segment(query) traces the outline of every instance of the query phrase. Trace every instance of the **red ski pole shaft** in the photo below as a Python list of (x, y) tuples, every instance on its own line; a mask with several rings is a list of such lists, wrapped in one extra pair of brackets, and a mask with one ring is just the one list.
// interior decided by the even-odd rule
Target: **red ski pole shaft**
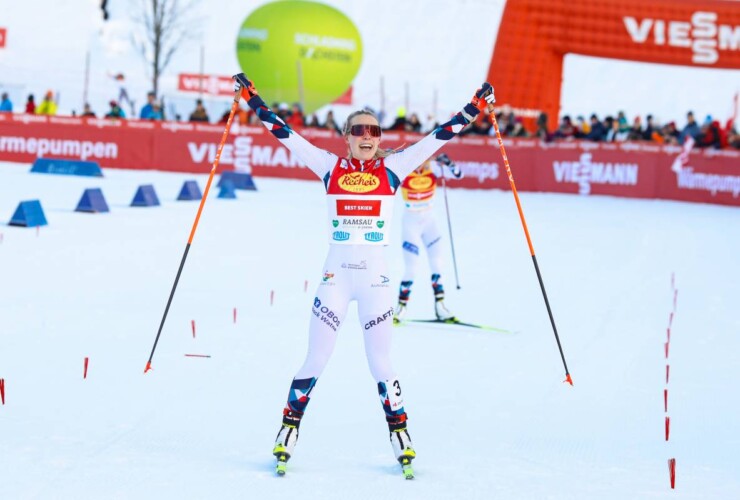
[(238, 106), (241, 93), (241, 87), (235, 94), (230, 112), (209, 176), (187, 243), (167, 303), (154, 343), (152, 350), (145, 368), (145, 373), (151, 369), (151, 362), (169, 310), (191, 245), (210, 189), (215, 172), (218, 166), (223, 148), (228, 137), (232, 122)]
[(508, 177), (527, 242), (547, 310), (564, 367), (566, 375), (565, 381), (573, 385), (572, 379), (568, 369), (550, 305), (546, 292), (527, 225), (512, 173), (507, 156), (496, 118), (495, 113), (490, 114)]

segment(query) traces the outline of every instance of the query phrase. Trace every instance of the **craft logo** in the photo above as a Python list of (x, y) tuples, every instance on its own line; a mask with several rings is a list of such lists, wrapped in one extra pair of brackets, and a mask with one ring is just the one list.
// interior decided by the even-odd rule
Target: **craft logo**
[(381, 200), (346, 200), (338, 199), (336, 202), (337, 215), (344, 216), (379, 216), (381, 209)]
[(696, 11), (691, 17), (690, 21), (667, 20), (647, 18), (639, 20), (630, 16), (624, 16), (623, 21), (624, 25), (633, 42), (640, 44), (646, 43), (652, 33), (652, 40), (655, 45), (665, 45), (682, 48), (691, 48), (693, 53), (692, 63), (712, 65), (719, 61), (720, 51), (740, 50), (740, 26), (717, 24), (718, 16), (716, 12)]
[(335, 219), (333, 221), (332, 219), (332, 224), (334, 228), (338, 227), (339, 221)]
[(610, 163), (592, 162), (592, 153), (582, 153), (578, 161), (573, 162), (567, 161), (553, 161), (553, 167), (556, 183), (574, 183), (579, 185), (579, 194), (588, 195), (591, 191), (591, 184), (637, 185), (639, 165), (632, 163)]
[(340, 231), (335, 231), (332, 236), (334, 241), (345, 241), (349, 240), (350, 236), (350, 232)]
[(380, 232), (369, 232), (364, 234), (364, 237), (366, 241), (373, 242), (379, 242), (383, 240), (384, 236), (384, 234)]
[(356, 193), (367, 193), (373, 191), (379, 187), (380, 183), (378, 177), (368, 172), (353, 172), (342, 175), (337, 182), (340, 188), (346, 191)]
[(410, 178), (408, 183), (410, 188), (417, 190), (421, 190), (430, 188), (434, 184), (433, 179), (429, 176), (423, 175), (425, 176), (419, 176)]
[(393, 317), (394, 311), (393, 307), (375, 319), (371, 320), (363, 326), (366, 331), (367, 330)]
[(384, 227), (385, 223), (386, 222), (382, 220), (378, 220), (376, 223), (377, 227), (381, 229)]

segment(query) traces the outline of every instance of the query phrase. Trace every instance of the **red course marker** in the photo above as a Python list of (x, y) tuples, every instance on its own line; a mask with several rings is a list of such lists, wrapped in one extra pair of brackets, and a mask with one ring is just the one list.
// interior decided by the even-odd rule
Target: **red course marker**
[(667, 413), (668, 397), (668, 390), (666, 389), (664, 389), (664, 412)]
[(5, 404), (5, 383), (4, 378), (0, 378), (0, 399), (3, 405)]
[(665, 419), (665, 440), (667, 441), (669, 440), (670, 428), (670, 417), (666, 416)]
[[(304, 293), (307, 292), (308, 284), (308, 280), (304, 280)], [(1, 233), (0, 235), (0, 243), (1, 241)]]
[(193, 320), (191, 320), (191, 323), (192, 335), (194, 339), (196, 336), (196, 330), (195, 321)]
[(668, 460), (668, 464), (670, 477), (670, 481), (671, 489), (675, 489), (675, 479), (676, 473), (675, 468), (676, 462), (675, 458), (672, 458)]
[(86, 379), (88, 369), (89, 359), (90, 358), (86, 357), (84, 359), (84, 364), (83, 379)]
[(670, 368), (668, 364), (666, 366), (666, 384), (668, 384), (669, 380), (669, 368)]
[(235, 306), (233, 309), (233, 323), (236, 324), (237, 320), (237, 309)]
[(665, 356), (667, 360), (669, 356), (669, 342), (667, 342), (663, 345), (665, 345)]
[(272, 306), (274, 302), (274, 290), (271, 290), (270, 293), (270, 306)]

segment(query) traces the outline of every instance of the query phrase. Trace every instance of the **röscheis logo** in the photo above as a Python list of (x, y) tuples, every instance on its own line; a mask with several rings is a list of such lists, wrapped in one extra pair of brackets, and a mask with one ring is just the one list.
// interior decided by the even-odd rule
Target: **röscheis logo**
[[(254, 144), (252, 136), (237, 136), (232, 144), (225, 144), (220, 159), (220, 164), (233, 164), (236, 170), (250, 172), (252, 167), (272, 167), (305, 168), (302, 163), (285, 148), (281, 146), (263, 145)], [(218, 147), (218, 143), (204, 142), (200, 143), (188, 142), (187, 147), (193, 163), (198, 164), (204, 163), (212, 164), (215, 159)]]
[(593, 157), (592, 153), (582, 153), (578, 161), (553, 161), (553, 167), (556, 183), (575, 183), (579, 185), (579, 194), (588, 195), (591, 191), (591, 184), (632, 185), (637, 185), (639, 165), (635, 163), (605, 163), (592, 161)]
[(699, 11), (693, 13), (690, 20), (674, 20), (645, 18), (640, 20), (630, 16), (623, 17), (623, 23), (633, 42), (641, 44), (651, 41), (657, 46), (666, 45), (672, 47), (691, 48), (693, 52), (692, 63), (712, 65), (719, 61), (721, 51), (740, 50), (740, 25), (736, 26), (724, 24), (718, 24), (718, 13)]

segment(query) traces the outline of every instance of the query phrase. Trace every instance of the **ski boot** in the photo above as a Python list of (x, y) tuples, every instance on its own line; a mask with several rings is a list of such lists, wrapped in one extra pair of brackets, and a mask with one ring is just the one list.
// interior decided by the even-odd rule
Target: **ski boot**
[(445, 294), (443, 286), (439, 281), (441, 275), (437, 274), (432, 274), (432, 284), (435, 300), (435, 313), (438, 321), (448, 323), (454, 323), (456, 320), (455, 316), (448, 310), (444, 304), (444, 300)]
[(298, 412), (285, 409), (281, 428), (276, 438), (273, 454), (277, 458), (276, 473), (280, 476), (286, 475), (287, 467), (287, 462), (290, 458), (292, 454), (298, 438), (300, 421), (303, 414)]
[(393, 418), (387, 418), (389, 427), (391, 444), (396, 458), (401, 465), (403, 474), (406, 480), (414, 479), (414, 472), (411, 463), (416, 456), (411, 439), (406, 426), (406, 414), (405, 413)]
[(410, 288), (414, 281), (402, 281), (400, 285), (399, 296), (399, 300), (398, 305), (395, 311), (393, 322), (395, 324), (399, 324), (403, 321), (403, 316), (405, 315), (408, 302), (410, 295)]

